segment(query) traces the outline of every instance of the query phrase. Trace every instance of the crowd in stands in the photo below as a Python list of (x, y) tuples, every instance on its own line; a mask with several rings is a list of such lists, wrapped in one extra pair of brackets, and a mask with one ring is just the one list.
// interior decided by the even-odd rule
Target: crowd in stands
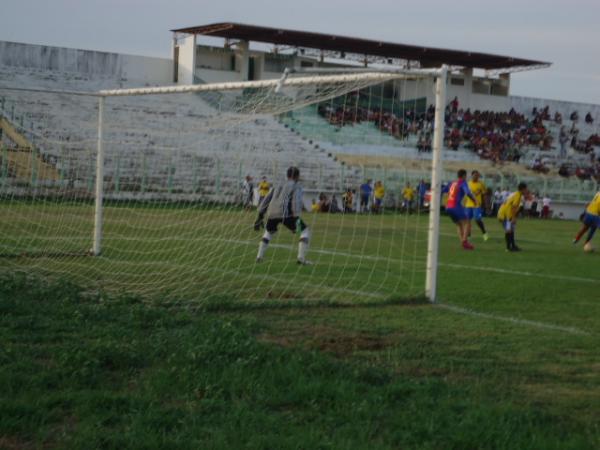
[[(570, 127), (563, 125), (562, 115), (557, 111), (552, 116), (548, 106), (540, 109), (534, 107), (529, 117), (512, 109), (506, 112), (480, 111), (460, 108), (458, 99), (454, 98), (447, 106), (445, 112), (446, 127), (444, 140), (447, 148), (457, 150), (461, 147), (472, 150), (479, 155), (481, 159), (489, 160), (496, 164), (501, 164), (505, 161), (519, 162), (527, 149), (537, 148), (542, 151), (548, 151), (555, 147), (555, 137), (545, 124), (551, 121), (561, 126), (558, 140), (560, 159), (567, 159), (568, 146), (577, 152), (590, 155), (590, 166), (583, 168), (563, 168), (561, 175), (569, 176), (573, 175), (583, 178), (596, 177), (600, 182), (600, 166), (594, 148), (600, 146), (600, 135), (593, 134), (584, 139), (580, 139), (580, 131), (578, 127), (579, 113), (574, 110), (569, 117), (572, 123)], [(421, 114), (409, 108), (400, 116), (387, 111), (360, 107), (344, 108), (325, 104), (319, 106), (318, 113), (331, 124), (340, 127), (362, 122), (371, 122), (382, 132), (401, 140), (416, 136), (416, 146), (420, 153), (431, 151), (435, 108), (432, 104)], [(550, 169), (543, 157), (530, 163), (530, 170), (546, 174)], [(595, 122), (590, 112), (585, 115), (585, 122), (590, 125)]]

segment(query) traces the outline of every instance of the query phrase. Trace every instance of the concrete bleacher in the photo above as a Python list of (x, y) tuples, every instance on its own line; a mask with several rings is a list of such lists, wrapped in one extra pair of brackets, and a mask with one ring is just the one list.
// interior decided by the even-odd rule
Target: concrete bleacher
[[(107, 195), (117, 198), (141, 197), (156, 198), (166, 193), (196, 198), (234, 201), (239, 195), (243, 177), (248, 174), (256, 178), (265, 175), (272, 181), (281, 179), (287, 167), (294, 164), (302, 168), (302, 176), (307, 190), (341, 190), (346, 183), (356, 183), (353, 171), (347, 171), (324, 149), (267, 115), (243, 115), (217, 111), (208, 99), (196, 94), (118, 98), (107, 98), (104, 119), (105, 178)], [(91, 192), (94, 184), (97, 129), (97, 98), (10, 90), (0, 90), (1, 113), (12, 120), (60, 174), (59, 180), (65, 185)], [(128, 83), (108, 78), (0, 66), (3, 86), (52, 90), (89, 91), (119, 87), (128, 87)]]

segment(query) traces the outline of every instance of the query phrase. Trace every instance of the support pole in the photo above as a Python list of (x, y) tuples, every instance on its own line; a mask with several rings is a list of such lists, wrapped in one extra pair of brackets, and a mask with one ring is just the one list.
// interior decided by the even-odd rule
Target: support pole
[(431, 184), (431, 193), (428, 234), (428, 246), (426, 276), (426, 285), (425, 289), (426, 295), (430, 302), (436, 303), (437, 278), (439, 243), (439, 230), (441, 198), (442, 153), (445, 122), (446, 85), (447, 73), (447, 66), (443, 65), (437, 77), (436, 88), (436, 97), (434, 131), (433, 142)]
[(103, 221), (103, 190), (104, 168), (103, 130), (103, 121), (105, 98), (102, 96), (99, 97), (98, 118), (98, 131), (97, 148), (96, 171), (95, 209), (94, 234), (94, 238), (92, 252), (93, 256), (99, 256), (101, 252), (102, 229)]

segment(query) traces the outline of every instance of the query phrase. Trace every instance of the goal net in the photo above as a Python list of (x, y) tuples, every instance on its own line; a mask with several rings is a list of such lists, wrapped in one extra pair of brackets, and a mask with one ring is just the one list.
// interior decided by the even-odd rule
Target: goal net
[[(399, 126), (393, 118), (424, 119), (426, 91), (432, 87), (432, 72), (397, 73), (295, 74), (281, 80), (158, 88), (107, 90), (89, 94), (9, 87), (0, 88), (2, 143), (0, 150), (0, 272), (22, 272), (69, 280), (99, 290), (175, 300), (238, 301), (289, 299), (358, 302), (424, 295), (429, 215), (417, 188), (419, 181), (403, 170), (363, 163), (348, 155), (361, 147), (393, 150), (390, 144), (412, 139), (409, 120)], [(279, 224), (277, 232), (254, 228), (260, 206), (269, 191), (285, 184), (287, 168), (298, 167), (300, 174), (302, 222)], [(402, 194), (408, 182), (416, 190), (410, 202)], [(264, 255), (257, 254), (264, 239), (269, 241)], [(298, 254), (299, 240), (307, 246)]]

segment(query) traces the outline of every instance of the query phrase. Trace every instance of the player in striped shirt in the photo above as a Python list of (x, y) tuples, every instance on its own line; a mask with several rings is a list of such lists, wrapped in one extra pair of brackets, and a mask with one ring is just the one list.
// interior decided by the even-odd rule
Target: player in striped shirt
[[(265, 230), (260, 243), (256, 261), (260, 263), (273, 236), (277, 231), (279, 224), (282, 224), (294, 233), (300, 232), (297, 260), (298, 264), (307, 265), (311, 264), (306, 258), (310, 236), (310, 230), (300, 217), (303, 206), (303, 192), (299, 182), (300, 173), (298, 167), (290, 167), (287, 171), (287, 182), (270, 190), (259, 206), (258, 216), (253, 228), (258, 231), (264, 226)], [(263, 223), (266, 217), (266, 225)]]
[(463, 203), (465, 196), (476, 203), (476, 198), (470, 190), (466, 181), (467, 171), (461, 168), (457, 173), (458, 179), (450, 184), (448, 188), (448, 194), (446, 206), (446, 211), (452, 220), (457, 226), (458, 233), (463, 249), (468, 250), (473, 250), (474, 246), (468, 242), (468, 218)]
[(515, 230), (518, 212), (521, 206), (522, 201), (528, 194), (528, 189), (525, 183), (521, 182), (518, 186), (518, 190), (509, 195), (508, 197), (500, 207), (497, 216), (502, 225), (505, 232), (506, 250), (510, 252), (514, 252), (521, 251), (521, 248), (516, 245), (515, 240)]
[(572, 243), (575, 244), (579, 241), (585, 232), (589, 230), (588, 236), (586, 238), (584, 245), (591, 241), (597, 228), (600, 227), (600, 192), (597, 192), (593, 199), (587, 206), (582, 218), (583, 224)]

